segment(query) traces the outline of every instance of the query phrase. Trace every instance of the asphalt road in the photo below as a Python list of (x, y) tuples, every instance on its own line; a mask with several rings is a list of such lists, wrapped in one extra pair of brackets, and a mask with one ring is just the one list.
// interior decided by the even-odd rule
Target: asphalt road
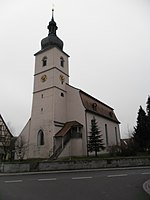
[(60, 172), (47, 173), (37, 174), (15, 175), (11, 175), (0, 176), (0, 200), (121, 200), (149, 200), (150, 196), (143, 190), (143, 183), (149, 179), (150, 179), (150, 169), (128, 169), (124, 170), (110, 170), (104, 171), (100, 170), (92, 171)]

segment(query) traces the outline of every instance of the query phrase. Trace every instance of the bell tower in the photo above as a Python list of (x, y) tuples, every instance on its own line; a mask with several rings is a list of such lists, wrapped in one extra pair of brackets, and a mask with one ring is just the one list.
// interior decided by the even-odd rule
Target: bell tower
[(69, 84), (69, 71), (68, 60), (69, 56), (63, 51), (63, 41), (58, 37), (56, 33), (58, 28), (54, 19), (54, 10), (52, 10), (52, 16), (51, 20), (48, 25), (48, 36), (41, 40), (41, 50), (35, 54), (35, 65), (34, 82), (33, 97), (32, 108), (30, 129), (29, 140), (29, 158), (36, 157), (49, 157), (49, 155), (53, 150), (53, 138), (55, 134), (59, 131), (62, 126), (66, 121), (67, 114), (66, 112), (67, 104), (66, 106), (67, 97), (66, 84)]

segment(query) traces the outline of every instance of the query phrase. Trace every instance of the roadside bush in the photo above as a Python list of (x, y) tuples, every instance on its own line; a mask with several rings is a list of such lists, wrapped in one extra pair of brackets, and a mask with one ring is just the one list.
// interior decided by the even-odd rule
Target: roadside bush
[(108, 150), (109, 152), (110, 157), (115, 157), (120, 155), (120, 150), (121, 152), (120, 146), (116, 145), (112, 145), (114, 146), (110, 146)]
[(115, 145), (114, 145), (110, 147), (109, 148), (109, 155), (113, 157), (120, 156), (133, 156), (137, 155), (136, 148), (133, 142), (131, 141), (125, 145), (119, 145), (121, 146)]

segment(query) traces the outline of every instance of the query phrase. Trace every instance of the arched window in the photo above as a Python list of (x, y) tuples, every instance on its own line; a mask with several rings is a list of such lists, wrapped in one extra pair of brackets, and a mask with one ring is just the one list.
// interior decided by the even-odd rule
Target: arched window
[(60, 57), (60, 66), (63, 67), (64, 67), (64, 58), (62, 57)]
[(43, 145), (44, 145), (44, 134), (42, 130), (39, 130), (38, 134), (37, 135), (37, 144), (38, 146)]
[(47, 65), (47, 57), (43, 57), (42, 61), (42, 65), (43, 67)]

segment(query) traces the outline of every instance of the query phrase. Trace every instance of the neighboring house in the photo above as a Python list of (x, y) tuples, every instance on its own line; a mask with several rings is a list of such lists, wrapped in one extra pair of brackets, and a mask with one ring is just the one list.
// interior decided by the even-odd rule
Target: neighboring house
[(133, 138), (132, 137), (130, 138), (125, 138), (120, 140), (120, 144), (124, 149), (128, 149), (129, 147), (130, 146), (134, 144)]
[(74, 156), (84, 156), (88, 155), (87, 149), (88, 137), (90, 130), (91, 120), (95, 117), (102, 134), (104, 142), (106, 148), (112, 145), (120, 145), (120, 135), (119, 122), (112, 108), (83, 91), (74, 87), (69, 84), (69, 67), (68, 60), (69, 56), (63, 51), (63, 41), (58, 38), (56, 34), (57, 26), (52, 14), (52, 18), (48, 25), (49, 35), (41, 41), (41, 50), (35, 54), (35, 72), (34, 79), (33, 100), (31, 117), (19, 136), (24, 138), (24, 142), (27, 146), (24, 158), (54, 158)]
[(0, 114), (0, 160), (5, 160), (12, 159), (14, 155), (12, 154), (14, 154), (13, 150), (14, 150), (13, 138), (14, 138), (7, 126), (2, 116)]

